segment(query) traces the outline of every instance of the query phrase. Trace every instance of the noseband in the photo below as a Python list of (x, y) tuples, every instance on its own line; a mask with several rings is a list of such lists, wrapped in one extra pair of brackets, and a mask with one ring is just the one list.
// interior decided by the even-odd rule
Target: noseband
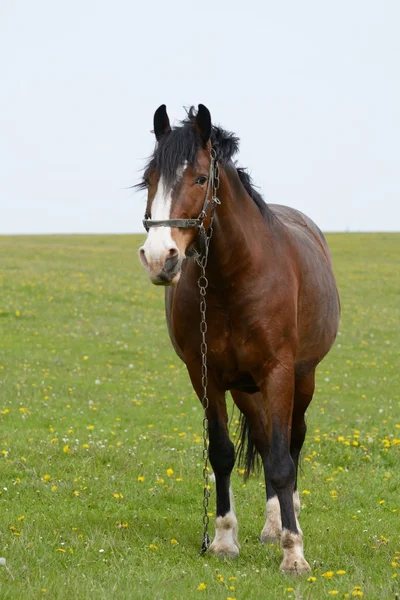
[[(179, 219), (153, 220), (146, 218), (142, 221), (147, 232), (152, 227), (160, 227), (160, 226), (184, 229), (198, 228), (200, 253), (196, 252), (192, 247), (188, 249), (187, 256), (189, 257), (198, 255), (203, 256), (208, 250), (208, 243), (212, 233), (212, 224), (214, 216), (215, 206), (221, 202), (217, 197), (217, 192), (219, 185), (219, 168), (215, 150), (212, 148), (207, 188), (203, 206), (198, 218), (188, 219)], [(211, 204), (211, 222), (208, 232), (205, 231), (204, 222)], [(209, 196), (212, 188), (212, 197), (209, 201)]]

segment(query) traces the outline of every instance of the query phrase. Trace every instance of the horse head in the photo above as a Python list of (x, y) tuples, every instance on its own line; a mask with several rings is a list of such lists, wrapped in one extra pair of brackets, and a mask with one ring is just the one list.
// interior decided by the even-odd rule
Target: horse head
[(191, 109), (187, 118), (180, 127), (171, 128), (165, 105), (161, 105), (154, 113), (154, 132), (156, 139), (155, 151), (144, 173), (143, 182), (138, 186), (147, 189), (147, 203), (144, 224), (149, 233), (144, 244), (139, 250), (140, 261), (148, 273), (153, 284), (166, 286), (177, 283), (180, 277), (182, 263), (191, 247), (196, 243), (200, 231), (204, 233), (209, 226), (216, 164), (210, 139), (212, 128), (210, 111), (200, 103), (196, 115)]

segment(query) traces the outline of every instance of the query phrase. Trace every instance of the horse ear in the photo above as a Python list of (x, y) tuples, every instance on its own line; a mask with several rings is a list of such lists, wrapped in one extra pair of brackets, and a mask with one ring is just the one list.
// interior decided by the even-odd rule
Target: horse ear
[(171, 129), (169, 120), (166, 109), (166, 105), (162, 104), (155, 112), (154, 117), (154, 134), (158, 142), (162, 136), (168, 133)]
[(211, 116), (210, 112), (207, 107), (202, 104), (198, 104), (198, 111), (196, 116), (194, 125), (197, 132), (204, 146), (206, 145), (210, 138), (212, 126), (211, 120)]

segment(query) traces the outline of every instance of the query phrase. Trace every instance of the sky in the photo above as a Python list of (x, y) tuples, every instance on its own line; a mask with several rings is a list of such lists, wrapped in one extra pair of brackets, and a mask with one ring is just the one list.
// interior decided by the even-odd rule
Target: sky
[(152, 130), (154, 109), (165, 102), (172, 124), (185, 117), (184, 107), (203, 103), (210, 109), (213, 121), (241, 137), (239, 164), (247, 167), (267, 202), (290, 205), (308, 214), (325, 231), (400, 231), (400, 3), (396, 0), (336, 0), (330, 3), (319, 0), (242, 0), (166, 1), (98, 0), (0, 0), (0, 234), (73, 233), (122, 233), (141, 232), (145, 201), (144, 194), (131, 188), (141, 178), (141, 170), (154, 146)]

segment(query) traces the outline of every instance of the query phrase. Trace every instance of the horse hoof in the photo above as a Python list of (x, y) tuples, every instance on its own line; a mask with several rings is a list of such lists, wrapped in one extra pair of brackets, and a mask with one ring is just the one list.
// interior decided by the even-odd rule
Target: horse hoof
[(222, 558), (236, 558), (239, 554), (239, 547), (235, 544), (230, 545), (226, 544), (222, 544), (212, 543), (208, 550), (210, 553)]
[(311, 570), (310, 566), (306, 560), (302, 557), (298, 557), (296, 560), (284, 559), (280, 566), (280, 571), (286, 574), (296, 575), (300, 575), (307, 572)]

